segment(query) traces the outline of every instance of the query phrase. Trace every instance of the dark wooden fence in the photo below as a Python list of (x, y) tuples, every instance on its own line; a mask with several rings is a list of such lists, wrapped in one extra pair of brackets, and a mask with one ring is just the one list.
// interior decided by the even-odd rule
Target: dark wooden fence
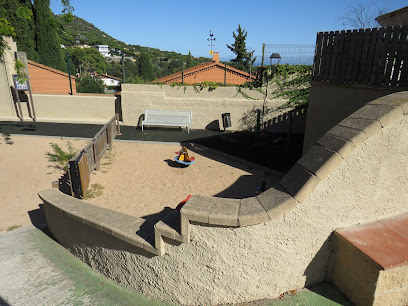
[(68, 171), (72, 196), (79, 198), (83, 198), (90, 184), (90, 176), (93, 170), (98, 170), (100, 166), (100, 160), (107, 149), (111, 149), (113, 140), (120, 131), (118, 114), (116, 114), (107, 124), (103, 126), (101, 130), (95, 135), (90, 143), (75, 156), (76, 157), (68, 162)]
[(304, 133), (305, 129), (306, 120), (307, 112), (307, 106), (301, 106), (301, 107), (288, 111), (275, 117), (263, 122), (263, 127), (264, 129), (272, 131), (276, 133), (288, 133), (290, 129), (295, 133)]
[(312, 80), (315, 81), (344, 84), (353, 84), (370, 85), (388, 87), (408, 87), (408, 26), (396, 26), (393, 27), (353, 30), (330, 32), (322, 32), (318, 33), (317, 38)]

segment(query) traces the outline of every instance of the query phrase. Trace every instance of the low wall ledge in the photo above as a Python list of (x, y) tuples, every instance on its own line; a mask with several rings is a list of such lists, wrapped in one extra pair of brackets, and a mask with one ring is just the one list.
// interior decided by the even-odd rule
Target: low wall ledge
[(158, 251), (153, 245), (148, 242), (154, 240), (154, 234), (153, 225), (143, 219), (97, 206), (67, 195), (56, 189), (52, 189), (39, 192), (39, 196), (44, 202), (46, 214), (48, 205), (54, 207), (63, 215), (94, 228), (102, 231), (135, 246), (154, 254), (158, 255)]

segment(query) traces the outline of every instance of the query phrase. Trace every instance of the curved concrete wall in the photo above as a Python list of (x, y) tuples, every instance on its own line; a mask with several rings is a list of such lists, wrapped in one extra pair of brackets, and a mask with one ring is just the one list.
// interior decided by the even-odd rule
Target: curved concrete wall
[[(397, 93), (371, 102), (341, 122), (322, 137), (280, 182), (285, 201), (277, 201), (267, 194), (276, 192), (274, 188), (258, 196), (257, 212), (262, 212), (261, 207), (269, 218), (252, 221), (253, 226), (237, 227), (213, 227), (224, 223), (222, 219), (237, 210), (211, 210), (215, 206), (204, 202), (204, 206), (208, 207), (207, 222), (213, 226), (191, 225), (190, 244), (166, 245), (166, 256), (149, 258), (126, 249), (76, 242), (71, 240), (64, 244), (73, 253), (91, 266), (119, 283), (160, 299), (182, 304), (208, 304), (240, 302), (275, 297), (289, 289), (298, 288), (325, 280), (330, 256), (330, 236), (334, 229), (393, 216), (408, 211), (408, 194), (405, 189), (408, 184), (408, 93)], [(189, 219), (188, 209), (183, 209), (181, 215)], [(288, 198), (295, 205), (285, 205)], [(274, 212), (268, 208), (283, 208)], [(238, 217), (236, 226), (241, 226)], [(230, 218), (225, 218), (229, 226)], [(274, 203), (269, 206), (263, 203)]]

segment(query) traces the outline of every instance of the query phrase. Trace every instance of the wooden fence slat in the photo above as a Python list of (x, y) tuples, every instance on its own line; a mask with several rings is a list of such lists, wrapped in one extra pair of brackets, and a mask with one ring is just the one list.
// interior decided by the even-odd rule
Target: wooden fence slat
[(313, 69), (313, 80), (320, 80), (319, 78), (320, 74), (320, 70), (321, 52), (323, 35), (322, 31), (321, 33), (320, 31), (317, 35), (316, 43), (315, 54)]
[(355, 56), (357, 36), (358, 31), (354, 29), (351, 33), (350, 38), (350, 46), (348, 49), (348, 56), (346, 72), (344, 79), (345, 83), (351, 83), (353, 65), (355, 60)]
[(327, 57), (327, 51), (328, 37), (328, 33), (326, 32), (325, 31), (323, 35), (322, 46), (322, 50), (320, 70), (320, 76), (319, 80), (323, 81), (326, 79), (325, 72), (325, 68)]
[(76, 197), (79, 198), (82, 193), (82, 190), (81, 185), (79, 172), (76, 160), (70, 160), (68, 163), (68, 172), (70, 184), (71, 191), (71, 195)]
[(332, 55), (330, 63), (329, 79), (328, 80), (329, 82), (333, 82), (335, 73), (336, 63), (338, 59), (338, 55), (339, 39), (339, 31), (336, 31), (333, 36), (333, 44)]
[(78, 167), (79, 171), (82, 193), (80, 196), (83, 198), (84, 197), (85, 197), (86, 192), (88, 189), (90, 181), (90, 173), (88, 163), (88, 155), (84, 153), (78, 163)]
[(393, 27), (389, 27), (385, 28), (385, 34), (382, 46), (381, 45), (381, 50), (378, 67), (379, 66), (377, 74), (376, 85), (381, 86), (383, 85), (385, 73), (387, 57), (387, 51), (391, 40), (392, 28)]
[(376, 85), (377, 76), (379, 69), (379, 63), (381, 52), (382, 46), (384, 42), (384, 28), (380, 28), (378, 31), (377, 37), (374, 54), (373, 56), (372, 67), (370, 78), (370, 85)]
[(325, 78), (324, 79), (325, 81), (329, 81), (330, 77), (330, 72), (332, 55), (333, 51), (333, 42), (334, 32), (332, 31), (328, 33), (326, 50), (325, 55), (325, 67), (324, 74)]
[(399, 77), (402, 69), (401, 65), (403, 62), (404, 52), (408, 51), (405, 49), (408, 32), (408, 26), (402, 26), (400, 30), (400, 36), (398, 42), (398, 47), (397, 54), (391, 81), (391, 86), (396, 86), (398, 83)]
[(358, 73), (358, 75), (356, 81), (357, 84), (366, 84), (369, 82), (365, 81), (364, 77), (366, 73), (366, 64), (368, 60), (369, 52), (369, 47), (372, 31), (371, 33), (371, 29), (366, 29), (363, 34), (362, 40), (363, 40), (362, 46), (361, 57), (359, 64)]
[(368, 54), (366, 64), (364, 70), (363, 84), (371, 84), (371, 76), (373, 68), (374, 59), (377, 42), (379, 36), (379, 32), (377, 28), (375, 28), (371, 30), (368, 50)]
[(407, 38), (402, 42), (404, 45), (404, 53), (402, 57), (402, 66), (400, 74), (400, 78), (398, 82), (398, 86), (408, 86), (408, 38)]
[(387, 57), (383, 85), (385, 86), (389, 86), (391, 82), (391, 74), (392, 74), (394, 70), (394, 66), (396, 59), (398, 47), (398, 41), (401, 33), (401, 29), (398, 25), (397, 27), (393, 27), (390, 40), (391, 39), (387, 52)]
[(360, 62), (362, 58), (362, 53), (364, 37), (364, 31), (363, 29), (359, 29), (356, 36), (356, 45), (354, 55), (354, 59), (353, 63), (351, 79), (351, 83), (354, 84), (357, 82), (357, 77), (360, 72), (359, 67), (360, 69)]
[(348, 60), (350, 56), (351, 30), (347, 30), (345, 34), (344, 47), (343, 52), (343, 56), (341, 64), (341, 67), (339, 79), (339, 83), (345, 83), (347, 68), (347, 66)]
[(343, 57), (345, 56), (344, 52), (345, 34), (345, 30), (341, 31), (339, 37), (338, 50), (337, 55), (338, 53), (338, 59), (336, 60), (336, 64), (334, 81), (335, 83), (339, 82), (340, 78), (341, 70), (342, 69)]

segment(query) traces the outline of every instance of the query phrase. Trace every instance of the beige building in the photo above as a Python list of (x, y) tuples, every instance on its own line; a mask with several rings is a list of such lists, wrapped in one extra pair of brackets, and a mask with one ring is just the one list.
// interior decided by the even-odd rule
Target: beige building
[(380, 26), (386, 27), (393, 26), (408, 25), (408, 6), (407, 6), (400, 9), (394, 11), (377, 17), (376, 20), (377, 21), (382, 25)]

